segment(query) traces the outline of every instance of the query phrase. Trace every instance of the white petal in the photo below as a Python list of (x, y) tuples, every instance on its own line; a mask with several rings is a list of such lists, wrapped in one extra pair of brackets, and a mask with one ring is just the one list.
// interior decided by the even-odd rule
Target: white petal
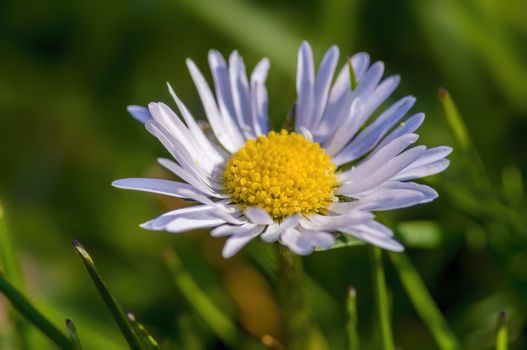
[(255, 224), (268, 225), (272, 223), (273, 223), (273, 221), (271, 217), (264, 209), (257, 207), (250, 207), (244, 210), (244, 214), (249, 220), (251, 222)]
[(149, 120), (153, 118), (147, 108), (141, 106), (131, 105), (127, 107), (127, 110), (135, 119), (144, 124), (145, 123)]
[(323, 58), (318, 71), (315, 84), (315, 96), (313, 116), (310, 126), (311, 130), (317, 126), (325, 110), (335, 69), (338, 62), (339, 50), (337, 46), (332, 46), (326, 53)]
[[(341, 183), (345, 183), (349, 181), (359, 181), (367, 177), (385, 165), (389, 161), (404, 150), (404, 149), (417, 140), (419, 136), (415, 134), (406, 134), (394, 140), (376, 152), (371, 154), (369, 157), (361, 162), (356, 166), (337, 175), (338, 181)], [(335, 158), (335, 164), (340, 165)]]
[(251, 139), (255, 138), (252, 122), (253, 120), (249, 88), (245, 65), (242, 58), (236, 50), (229, 56), (229, 69), (230, 83), (232, 91), (232, 98), (237, 120), (243, 135), (247, 139)]
[(175, 162), (169, 159), (159, 158), (158, 161), (161, 165), (179, 177), (186, 182), (193, 186), (200, 191), (209, 196), (219, 198), (225, 198), (229, 196), (214, 190), (210, 186), (203, 182), (202, 182), (200, 178), (194, 176), (190, 173), (184, 169)]
[(188, 109), (178, 97), (169, 83), (167, 83), (169, 90), (171, 95), (175, 101), (181, 114), (185, 121), (185, 122), (197, 143), (203, 150), (205, 152), (217, 163), (224, 163), (226, 157), (224, 149), (220, 149), (206, 137), (201, 127), (197, 123), (195, 119), (192, 115)]
[(255, 135), (258, 136), (262, 134), (266, 134), (269, 130), (268, 113), (268, 96), (265, 84), (267, 73), (269, 69), (269, 59), (264, 58), (256, 66), (251, 75), (251, 98), (253, 122), (253, 126)]
[(313, 110), (313, 105), (315, 90), (314, 63), (312, 50), (307, 42), (303, 42), (298, 53), (298, 62), (296, 83), (297, 95), (295, 125), (295, 130), (299, 130), (302, 126), (307, 128), (311, 125)]
[(414, 179), (428, 176), (436, 174), (441, 172), (448, 168), (450, 164), (450, 160), (446, 159), (442, 159), (435, 162), (404, 170), (394, 177), (394, 180), (410, 180)]
[(140, 225), (143, 229), (158, 230), (163, 230), (174, 233), (179, 233), (199, 229), (208, 228), (223, 224), (225, 221), (214, 215), (215, 209), (208, 206), (196, 206), (192, 207), (178, 209), (164, 214), (157, 218)]
[(159, 179), (137, 178), (130, 178), (126, 179), (122, 179), (112, 182), (112, 186), (119, 188), (155, 193), (181, 198), (191, 199), (205, 204), (216, 205), (210, 199), (195, 188), (189, 184), (167, 180)]
[(244, 246), (251, 240), (260, 234), (264, 230), (265, 226), (260, 225), (250, 229), (243, 233), (233, 234), (226, 242), (223, 249), (222, 254), (224, 258), (230, 258), (235, 254)]
[(397, 241), (391, 237), (390, 230), (383, 226), (375, 222), (373, 222), (367, 225), (362, 225), (341, 230), (343, 233), (352, 235), (357, 238), (367, 242), (385, 249), (397, 252), (403, 251), (404, 247)]
[(283, 230), (281, 229), (279, 224), (277, 223), (273, 223), (269, 225), (268, 225), (264, 233), (261, 234), (261, 239), (269, 243), (273, 243), (279, 240), (281, 234)]
[(301, 227), (309, 230), (316, 231), (330, 231), (343, 226), (356, 225), (365, 222), (369, 221), (374, 217), (371, 213), (364, 211), (355, 210), (344, 215), (313, 215), (309, 217), (305, 218), (301, 218), (299, 222)]
[(281, 237), (281, 243), (289, 248), (290, 250), (299, 255), (305, 255), (310, 254), (313, 250), (313, 246), (308, 236), (300, 233), (299, 231), (293, 228), (290, 228), (283, 233)]
[(345, 147), (340, 152), (337, 156), (339, 163), (348, 163), (361, 157), (371, 150), (384, 136), (409, 110), (415, 102), (415, 97), (408, 96), (395, 103), (385, 111), (372, 123)]
[(187, 59), (187, 65), (191, 75), (199, 94), (208, 119), (215, 136), (218, 140), (229, 152), (234, 153), (245, 143), (239, 131), (236, 127), (233, 120), (229, 118), (225, 118), (221, 115), (212, 93), (205, 79), (192, 60)]
[(386, 162), (386, 164), (379, 169), (370, 174), (367, 178), (358, 178), (353, 181), (342, 186), (337, 191), (338, 194), (352, 195), (369, 190), (389, 180), (403, 169), (414, 161), (427, 150), (424, 146), (418, 146), (404, 152), (397, 156)]
[(383, 139), (381, 143), (375, 148), (373, 152), (375, 152), (394, 140), (406, 134), (412, 133), (417, 130), (424, 120), (425, 116), (424, 113), (417, 113), (409, 118), (405, 121), (398, 127)]

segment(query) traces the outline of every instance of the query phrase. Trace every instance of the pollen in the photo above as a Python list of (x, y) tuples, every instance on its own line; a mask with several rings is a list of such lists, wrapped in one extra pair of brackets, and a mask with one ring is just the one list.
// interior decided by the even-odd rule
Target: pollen
[(283, 130), (279, 133), (272, 131), (265, 135), (249, 141), (232, 156), (228, 162), (223, 173), (225, 190), (230, 194), (233, 201), (242, 207), (261, 207), (277, 221), (294, 214), (300, 213), (305, 214), (319, 212), (330, 204), (334, 199), (333, 191), (337, 185), (336, 174), (336, 168), (329, 155), (325, 153), (318, 143), (312, 142), (301, 135)]

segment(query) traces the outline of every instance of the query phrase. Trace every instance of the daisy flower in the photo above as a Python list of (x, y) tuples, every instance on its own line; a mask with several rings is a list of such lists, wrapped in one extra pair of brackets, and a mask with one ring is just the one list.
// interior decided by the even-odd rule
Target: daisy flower
[[(438, 196), (436, 190), (411, 180), (441, 172), (448, 167), (449, 161), (445, 158), (452, 150), (448, 147), (410, 146), (418, 140), (416, 130), (424, 120), (423, 112), (405, 117), (416, 101), (412, 96), (403, 97), (384, 110), (379, 110), (399, 84), (400, 77), (396, 75), (383, 79), (383, 62), (370, 63), (369, 54), (359, 53), (351, 57), (334, 79), (339, 53), (337, 46), (331, 47), (325, 54), (316, 74), (312, 50), (305, 41), (299, 49), (296, 81), (297, 99), (295, 105), (293, 130), (270, 131), (268, 116), (268, 98), (265, 82), (270, 62), (264, 58), (256, 66), (248, 78), (242, 57), (234, 50), (227, 62), (218, 51), (210, 51), (208, 58), (214, 84), (214, 93), (193, 60), (187, 59), (187, 65), (200, 97), (208, 123), (202, 127), (169, 85), (169, 89), (179, 113), (162, 102), (152, 102), (147, 107), (131, 106), (127, 109), (161, 142), (171, 155), (173, 159), (160, 158), (159, 163), (183, 181), (132, 178), (113, 181), (115, 187), (156, 193), (192, 201), (198, 205), (173, 210), (141, 225), (145, 229), (177, 233), (199, 229), (210, 229), (213, 237), (228, 236), (223, 251), (223, 257), (231, 257), (252, 239), (258, 237), (267, 242), (278, 242), (297, 254), (306, 255), (317, 249), (326, 249), (332, 246), (339, 235), (348, 235), (388, 250), (400, 251), (404, 248), (394, 237), (390, 229), (376, 221), (372, 212), (402, 208), (432, 201)], [(350, 66), (357, 84), (350, 84)]]

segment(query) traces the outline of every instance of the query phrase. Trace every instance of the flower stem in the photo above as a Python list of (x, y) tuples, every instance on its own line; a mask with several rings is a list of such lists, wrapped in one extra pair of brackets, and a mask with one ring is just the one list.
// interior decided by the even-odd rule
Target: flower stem
[(288, 333), (288, 344), (287, 348), (291, 350), (307, 349), (309, 330), (308, 315), (305, 300), (303, 284), (303, 271), (301, 258), (292, 252), (287, 248), (280, 246), (278, 254), (277, 277), (277, 290)]
[(357, 316), (357, 303), (356, 301), (357, 297), (356, 290), (351, 286), (348, 291), (347, 305), (348, 319), (347, 325), (348, 343), (348, 350), (360, 350), (359, 341), (359, 336), (357, 330), (358, 319)]
[(395, 350), (391, 326), (388, 298), (383, 265), (382, 254), (380, 248), (372, 247), (371, 257), (375, 298), (376, 298), (377, 314), (379, 325), (380, 336), (382, 343), (382, 350)]

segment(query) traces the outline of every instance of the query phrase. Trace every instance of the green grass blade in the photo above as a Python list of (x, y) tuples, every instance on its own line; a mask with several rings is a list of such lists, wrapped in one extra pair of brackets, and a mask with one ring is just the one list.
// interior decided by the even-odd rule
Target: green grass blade
[(374, 289), (377, 311), (377, 316), (379, 324), (380, 337), (382, 341), (382, 350), (395, 350), (391, 325), (389, 305), (387, 289), (383, 264), (382, 253), (381, 249), (377, 247), (371, 247), (372, 250), (371, 255), (371, 261)]
[(417, 312), (431, 333), (440, 349), (445, 350), (459, 349), (460, 345), (456, 337), (449, 327), (447, 323), (436, 305), (419, 275), (404, 252), (400, 253), (389, 253), (389, 256), (398, 273), (402, 283), (411, 301)]
[(458, 144), (461, 146), (464, 151), (468, 150), (471, 143), (466, 127), (458, 109), (451, 96), (449, 92), (445, 89), (442, 88), (438, 90), (438, 96), (441, 103), (442, 108), (448, 124), (450, 127)]
[(348, 62), (350, 78), (350, 86), (352, 91), (354, 91), (358, 85), (358, 84), (354, 70), (352, 63), (351, 58), (348, 58)]
[(94, 263), (91, 257), (81, 244), (77, 241), (73, 241), (73, 246), (82, 260), (89, 274), (104, 302), (113, 316), (121, 332), (132, 350), (144, 350), (141, 346), (137, 335), (132, 328), (122, 309), (118, 304), (109, 291), (96, 270)]
[(274, 66), (291, 75), (295, 73), (296, 55), (296, 50), (302, 40), (291, 32), (286, 24), (281, 22), (275, 17), (268, 14), (262, 9), (247, 1), (235, 0), (210, 1), (205, 0), (180, 0), (175, 2), (202, 18), (206, 23), (215, 27), (234, 40), (257, 53), (269, 57)]
[(357, 309), (357, 296), (355, 288), (349, 288), (347, 300), (347, 306), (348, 320), (347, 324), (348, 346), (348, 350), (359, 350), (360, 346), (359, 337), (357, 329), (358, 324)]
[(11, 303), (15, 309), (44, 334), (61, 349), (68, 350), (72, 350), (74, 349), (69, 339), (34, 307), (19, 291), (5, 279), (3, 275), (0, 272), (0, 290), (7, 298)]
[(168, 248), (164, 255), (166, 264), (173, 277), (175, 284), (183, 296), (186, 300), (217, 336), (233, 348), (237, 346), (241, 337), (235, 324), (223, 313), (197, 284), (190, 275), (183, 267), (179, 258), (174, 250)]
[(498, 315), (497, 327), (496, 346), (496, 350), (507, 350), (508, 348), (508, 340), (507, 313), (503, 311)]
[(137, 319), (134, 314), (129, 312), (127, 315), (128, 320), (135, 332), (138, 336), (144, 349), (153, 350), (158, 350), (159, 346), (157, 342), (149, 333), (146, 329)]
[(66, 321), (66, 325), (71, 342), (73, 346), (74, 350), (82, 350), (82, 348), (78, 335), (75, 324), (71, 320), (67, 319)]
[[(20, 291), (24, 293), (25, 287), (23, 277), (19, 262), (16, 256), (16, 250), (7, 226), (4, 208), (0, 200), (0, 265), (3, 268), (5, 275), (9, 280), (12, 285)], [(28, 349), (31, 347), (27, 344), (28, 340), (29, 326), (23, 318), (17, 314), (13, 314), (14, 328), (16, 335), (16, 342), (19, 349)]]

